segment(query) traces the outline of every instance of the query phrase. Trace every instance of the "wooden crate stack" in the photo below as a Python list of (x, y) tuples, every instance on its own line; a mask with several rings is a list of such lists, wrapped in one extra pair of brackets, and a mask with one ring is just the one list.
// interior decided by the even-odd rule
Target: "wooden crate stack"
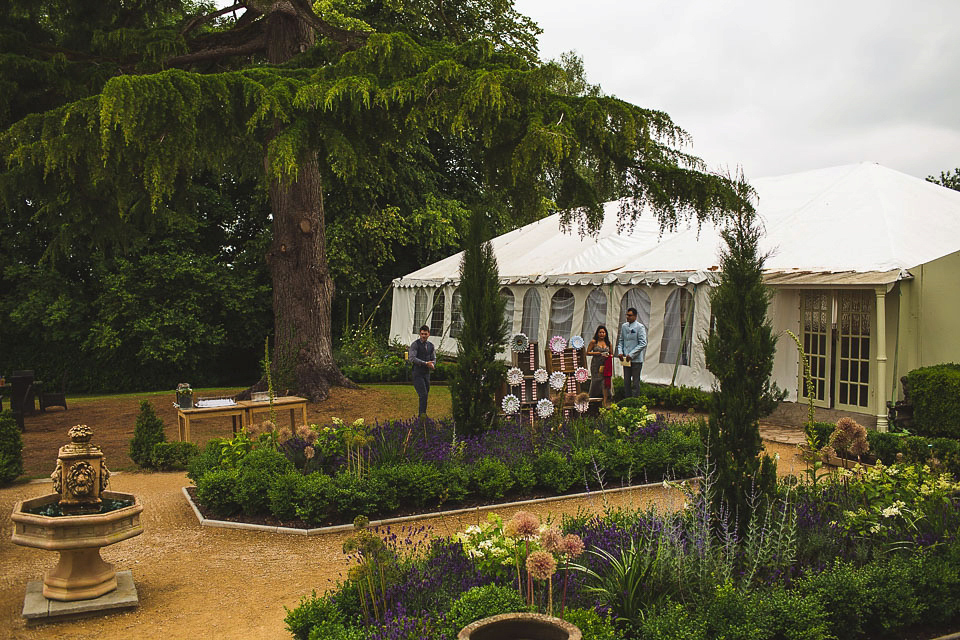
[(578, 393), (589, 389), (589, 379), (584, 383), (577, 383), (574, 372), (581, 367), (588, 368), (585, 349), (577, 349), (570, 347), (565, 348), (562, 352), (554, 352), (548, 347), (544, 351), (547, 373), (559, 371), (565, 373), (566, 379), (563, 390), (564, 395), (563, 412), (565, 418), (571, 417), (574, 411), (575, 397)]
[(543, 398), (550, 399), (549, 383), (537, 383), (534, 377), (534, 372), (540, 367), (539, 352), (536, 342), (531, 342), (525, 352), (513, 352), (513, 365), (523, 371), (523, 382), (519, 385), (506, 385), (507, 392), (516, 396), (520, 401), (520, 409), (519, 413), (523, 421), (532, 422), (536, 415), (536, 403)]

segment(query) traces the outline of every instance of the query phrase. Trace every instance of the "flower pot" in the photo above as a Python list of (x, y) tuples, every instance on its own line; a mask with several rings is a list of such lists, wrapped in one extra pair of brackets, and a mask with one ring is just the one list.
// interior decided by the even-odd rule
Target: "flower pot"
[(574, 625), (559, 618), (535, 613), (508, 613), (482, 619), (465, 626), (457, 636), (457, 640), (582, 640), (581, 631)]
[(185, 394), (177, 393), (176, 396), (177, 400), (177, 404), (180, 409), (189, 409), (193, 408), (193, 394)]

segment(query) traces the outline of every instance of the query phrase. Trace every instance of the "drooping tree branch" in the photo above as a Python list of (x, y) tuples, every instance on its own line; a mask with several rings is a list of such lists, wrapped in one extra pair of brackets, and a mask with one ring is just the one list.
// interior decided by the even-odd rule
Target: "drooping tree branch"
[(237, 45), (213, 47), (171, 58), (165, 61), (166, 67), (183, 67), (200, 62), (233, 56), (251, 54), (266, 50), (266, 39), (262, 34), (248, 42)]

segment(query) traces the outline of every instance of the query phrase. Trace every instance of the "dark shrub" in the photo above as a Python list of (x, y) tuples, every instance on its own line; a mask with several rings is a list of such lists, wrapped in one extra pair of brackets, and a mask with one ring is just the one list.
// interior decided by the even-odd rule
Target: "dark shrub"
[(444, 477), (442, 472), (434, 465), (416, 462), (396, 465), (374, 470), (373, 474), (389, 486), (396, 495), (399, 501), (408, 502), (419, 508), (428, 507), (436, 507), (440, 502), (444, 494)]
[(528, 460), (522, 460), (511, 469), (511, 474), (515, 488), (522, 494), (528, 493), (537, 485), (537, 476), (532, 462)]
[(443, 477), (445, 496), (445, 502), (457, 503), (463, 501), (465, 497), (469, 494), (470, 480), (470, 470), (462, 464), (456, 463), (448, 463), (442, 466), (441, 471)]
[(396, 493), (381, 480), (374, 476), (357, 477), (354, 473), (340, 472), (333, 479), (332, 497), (337, 513), (347, 522), (352, 522), (358, 515), (371, 516), (379, 513), (389, 505), (396, 505)]
[(236, 492), (236, 499), (245, 513), (253, 515), (262, 515), (270, 512), (270, 505), (268, 491), (277, 477), (293, 469), (293, 465), (284, 454), (272, 447), (264, 446), (253, 450), (242, 458), (238, 466), (238, 482)]
[(203, 449), (200, 453), (189, 460), (187, 477), (196, 484), (199, 478), (211, 470), (219, 469), (220, 451), (224, 441), (218, 438), (214, 438), (206, 443)]
[(913, 431), (919, 435), (960, 439), (960, 365), (949, 363), (915, 369), (907, 374), (907, 384), (909, 391), (909, 399), (913, 406)]
[(533, 464), (538, 484), (557, 494), (567, 491), (576, 481), (579, 476), (573, 466), (563, 454), (553, 449), (542, 451)]
[(515, 588), (492, 585), (472, 587), (453, 602), (447, 615), (448, 632), (450, 637), (455, 637), (461, 628), (475, 621), (499, 614), (525, 611), (526, 607), (523, 599)]
[[(309, 524), (316, 526), (324, 525), (336, 510), (333, 501), (334, 482), (332, 478), (322, 473), (312, 473), (295, 482), (288, 473), (280, 476), (275, 484), (276, 490), (281, 490), (286, 486), (290, 486), (294, 490), (295, 514)], [(279, 498), (275, 501), (271, 496), (271, 505), (281, 506)]]
[(471, 475), (472, 485), (479, 496), (489, 499), (500, 499), (513, 487), (513, 481), (509, 468), (499, 459), (492, 457), (484, 457), (474, 465)]
[(604, 617), (598, 614), (595, 609), (574, 608), (565, 610), (563, 618), (578, 627), (582, 633), (584, 638), (591, 640), (618, 640), (617, 631), (612, 622), (610, 617)]
[(312, 628), (325, 623), (342, 623), (342, 615), (327, 597), (318, 597), (315, 590), (310, 597), (304, 596), (297, 607), (292, 610), (288, 609), (284, 621), (287, 629), (296, 640), (308, 640)]
[(192, 458), (201, 454), (198, 446), (192, 442), (180, 441), (177, 442), (160, 442), (154, 445), (153, 451), (151, 456), (154, 467), (161, 471), (182, 470), (187, 469)]
[(11, 411), (2, 411), (0, 415), (0, 486), (10, 483), (23, 473), (22, 439), (19, 427)]
[(203, 505), (209, 508), (216, 514), (220, 516), (230, 516), (239, 512), (241, 507), (236, 497), (236, 492), (238, 484), (238, 469), (215, 469), (204, 474), (196, 481), (197, 489), (197, 500)]
[(140, 409), (135, 425), (134, 436), (130, 444), (129, 456), (140, 468), (153, 468), (152, 454), (155, 444), (165, 441), (164, 426), (163, 422), (156, 414), (152, 406), (148, 400), (141, 400)]
[(267, 490), (267, 497), (270, 513), (280, 520), (290, 520), (297, 517), (297, 505), (306, 477), (296, 470), (291, 470), (276, 476)]

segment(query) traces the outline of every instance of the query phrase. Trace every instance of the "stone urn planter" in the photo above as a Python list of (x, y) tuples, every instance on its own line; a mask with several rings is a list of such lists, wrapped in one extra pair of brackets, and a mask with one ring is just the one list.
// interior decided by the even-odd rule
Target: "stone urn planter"
[(559, 618), (535, 613), (508, 613), (482, 619), (474, 622), (462, 629), (457, 636), (457, 640), (582, 640), (582, 633), (576, 626)]
[[(18, 545), (59, 552), (59, 563), (44, 575), (42, 593), (48, 599), (62, 601), (93, 599), (115, 590), (118, 586), (117, 573), (113, 565), (105, 562), (100, 555), (100, 548), (142, 534), (140, 515), (144, 507), (134, 494), (105, 491), (110, 474), (103, 462), (103, 454), (99, 448), (89, 443), (91, 430), (83, 424), (70, 429), (71, 443), (61, 447), (56, 469), (52, 475), (56, 492), (16, 503), (11, 516), (14, 526), (12, 541)], [(103, 510), (103, 501), (108, 501), (113, 509)]]

